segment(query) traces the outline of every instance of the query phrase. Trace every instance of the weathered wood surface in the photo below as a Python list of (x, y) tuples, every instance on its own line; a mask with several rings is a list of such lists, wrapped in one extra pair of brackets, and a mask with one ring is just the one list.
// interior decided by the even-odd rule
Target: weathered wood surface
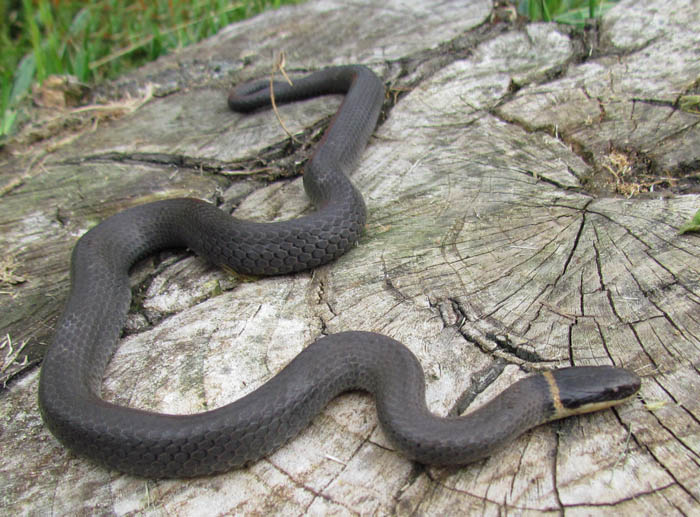
[[(84, 135), (28, 169), (25, 157), (10, 157), (0, 173), (4, 182), (23, 174), (23, 182), (0, 198), (0, 235), (24, 282), (2, 285), (0, 326), (16, 348), (27, 343), (15, 363), (2, 366), (6, 378), (20, 370), (24, 353), (30, 363), (2, 394), (0, 504), (8, 515), (369, 514), (698, 514), (700, 510), (700, 324), (699, 311), (700, 237), (676, 232), (700, 206), (697, 184), (700, 165), (700, 117), (677, 109), (678, 97), (697, 92), (700, 70), (699, 2), (625, 1), (608, 13), (598, 30), (581, 34), (553, 25), (509, 25), (491, 20), (490, 2), (362, 2), (312, 1), (229, 27), (214, 38), (148, 66), (113, 85), (114, 91), (132, 91), (153, 83), (156, 97), (133, 113)], [(104, 389), (107, 398), (144, 409), (188, 413), (222, 405), (261, 385), (318, 335), (351, 329), (381, 332), (402, 341), (417, 354), (427, 374), (429, 404), (438, 414), (457, 413), (480, 404), (529, 371), (572, 364), (617, 364), (636, 370), (644, 379), (640, 398), (622, 407), (537, 428), (485, 461), (460, 469), (426, 468), (403, 459), (381, 435), (371, 397), (353, 393), (335, 400), (301, 435), (278, 452), (247, 469), (195, 481), (153, 482), (113, 473), (67, 453), (43, 427), (36, 407), (37, 369), (30, 364), (41, 355), (67, 291), (69, 251), (79, 235), (111, 213), (144, 201), (187, 194), (236, 207), (236, 216), (269, 220), (293, 217), (309, 209), (296, 164), (309, 154), (309, 145), (292, 146), (271, 111), (242, 116), (227, 111), (224, 93), (229, 84), (269, 73), (272, 52), (286, 50), (289, 72), (357, 61), (371, 66), (391, 86), (386, 115), (353, 179), (368, 201), (369, 222), (358, 247), (336, 262), (308, 274), (243, 282), (187, 253), (165, 253), (140, 265), (133, 275), (137, 301), (124, 338), (107, 374)], [(339, 105), (340, 98), (323, 98), (280, 108), (286, 125), (309, 143)], [(653, 189), (658, 191), (630, 198), (623, 195)], [(646, 177), (670, 179), (652, 186)]]

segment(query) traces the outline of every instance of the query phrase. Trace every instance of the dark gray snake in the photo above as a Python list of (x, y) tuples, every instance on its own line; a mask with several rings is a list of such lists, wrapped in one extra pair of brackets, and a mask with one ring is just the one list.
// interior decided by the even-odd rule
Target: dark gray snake
[[(79, 239), (72, 254), (70, 295), (41, 370), (38, 402), (47, 427), (68, 449), (121, 471), (147, 477), (185, 477), (211, 474), (242, 466), (266, 456), (298, 433), (336, 394), (357, 388), (375, 394), (379, 420), (391, 441), (410, 458), (429, 464), (464, 464), (486, 456), (496, 448), (537, 424), (572, 414), (610, 406), (633, 396), (641, 381), (631, 372), (611, 367), (569, 368), (523, 378), (479, 410), (459, 419), (432, 416), (425, 403), (423, 371), (415, 356), (403, 345), (387, 337), (369, 332), (345, 332), (318, 339), (266, 384), (240, 400), (220, 408), (195, 415), (167, 415), (119, 406), (102, 400), (99, 394), (104, 371), (115, 349), (130, 304), (129, 269), (139, 259), (163, 248), (189, 248), (211, 261), (250, 275), (276, 275), (306, 270), (333, 260), (353, 247), (365, 224), (365, 207), (361, 195), (348, 180), (376, 124), (384, 96), (383, 84), (371, 71), (359, 65), (326, 69), (295, 81), (293, 85), (274, 83), (275, 100), (283, 103), (324, 94), (345, 93), (344, 100), (304, 172), (304, 188), (318, 209), (312, 214), (287, 222), (257, 223), (235, 219), (210, 204), (196, 199), (173, 199), (136, 206), (108, 218)], [(228, 99), (232, 110), (250, 111), (269, 105), (270, 93), (267, 81), (239, 86)]]

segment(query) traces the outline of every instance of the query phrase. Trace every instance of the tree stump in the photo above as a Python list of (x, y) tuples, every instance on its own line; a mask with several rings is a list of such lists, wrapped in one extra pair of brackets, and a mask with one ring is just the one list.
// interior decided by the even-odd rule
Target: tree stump
[[(584, 31), (558, 25), (498, 21), (489, 2), (320, 1), (273, 11), (229, 27), (212, 38), (153, 63), (97, 91), (103, 99), (139, 95), (148, 87), (154, 96), (133, 112), (89, 130), (71, 130), (3, 157), (0, 226), (5, 252), (0, 320), (5, 346), (2, 441), (2, 503), (10, 514), (288, 515), (447, 514), (695, 514), (700, 503), (700, 311), (700, 236), (677, 232), (699, 207), (700, 116), (681, 101), (699, 93), (700, 12), (695, 2), (623, 1)], [(279, 115), (297, 140), (290, 140), (272, 110), (242, 116), (227, 110), (226, 90), (233, 84), (270, 74), (273, 54), (284, 49), (291, 76), (335, 64), (362, 63), (372, 67), (389, 86), (382, 120), (352, 179), (365, 197), (370, 217), (358, 246), (337, 261), (312, 272), (278, 278), (244, 279), (216, 268), (186, 251), (161, 253), (140, 263), (132, 274), (134, 301), (124, 337), (104, 379), (104, 397), (122, 404), (164, 412), (193, 413), (223, 405), (259, 387), (319, 335), (347, 330), (375, 331), (402, 341), (418, 356), (427, 375), (427, 402), (436, 414), (461, 414), (479, 406), (528, 372), (570, 365), (614, 364), (634, 370), (644, 379), (639, 398), (616, 408), (535, 428), (486, 460), (458, 469), (429, 468), (409, 461), (393, 450), (378, 426), (372, 397), (358, 392), (337, 398), (293, 442), (248, 468), (194, 481), (149, 481), (112, 472), (66, 452), (42, 424), (36, 402), (39, 363), (68, 290), (69, 253), (80, 234), (126, 206), (185, 194), (212, 201), (239, 217), (268, 221), (295, 217), (311, 209), (301, 186), (301, 166), (342, 99), (327, 97), (279, 107)]]

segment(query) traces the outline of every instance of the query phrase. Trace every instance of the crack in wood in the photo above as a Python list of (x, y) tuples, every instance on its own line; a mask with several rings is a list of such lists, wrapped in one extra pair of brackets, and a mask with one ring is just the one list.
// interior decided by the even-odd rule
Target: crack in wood
[(538, 353), (533, 350), (524, 349), (520, 346), (513, 345), (511, 338), (507, 335), (487, 331), (482, 334), (472, 330), (471, 333), (466, 324), (470, 321), (467, 310), (463, 307), (460, 301), (454, 298), (448, 298), (447, 301), (450, 302), (452, 310), (460, 316), (458, 323), (451, 323), (445, 319), (445, 314), (443, 310), (438, 310), (438, 314), (442, 320), (445, 327), (454, 327), (466, 341), (475, 345), (484, 353), (497, 359), (501, 359), (509, 363), (516, 364), (523, 367), (525, 363), (546, 363), (550, 361), (541, 357)]
[(485, 337), (495, 344), (496, 347), (524, 361), (531, 363), (535, 363), (550, 362), (538, 354), (534, 349), (532, 350), (525, 349), (518, 345), (514, 345), (510, 337), (505, 334), (495, 334), (490, 332), (485, 334)]
[(400, 303), (409, 302), (413, 302), (413, 300), (405, 295), (403, 293), (400, 289), (396, 287), (391, 276), (384, 259), (384, 255), (382, 252), (381, 259), (382, 268), (383, 276), (383, 285), (386, 291), (395, 299)]
[(550, 469), (552, 480), (553, 491), (559, 510), (560, 515), (564, 515), (564, 505), (562, 501), (561, 495), (558, 482), (558, 462), (557, 462), (561, 445), (560, 436), (558, 432), (554, 432), (554, 448), (553, 453), (551, 456), (551, 464)]
[(133, 153), (110, 152), (82, 157), (65, 159), (57, 163), (57, 165), (81, 165), (87, 163), (123, 163), (153, 165), (189, 170), (198, 173), (207, 173), (220, 175), (229, 179), (240, 177), (254, 176), (258, 179), (264, 179), (270, 182), (283, 178), (300, 177), (300, 170), (296, 162), (277, 165), (269, 165), (274, 161), (281, 161), (292, 156), (296, 156), (294, 152), (280, 156), (268, 156), (272, 154), (284, 154), (277, 147), (287, 145), (283, 142), (279, 144), (270, 146), (253, 157), (230, 161), (222, 161), (209, 158), (201, 158), (180, 154), (156, 153)]
[(490, 386), (491, 386), (504, 370), (508, 363), (503, 358), (497, 358), (485, 368), (471, 374), (471, 380), (470, 384), (455, 401), (447, 413), (447, 417), (456, 417), (462, 414), (467, 410), (474, 400)]
[[(653, 495), (658, 492), (665, 490), (674, 486), (678, 486), (681, 488), (675, 481), (666, 485), (651, 488), (647, 490), (642, 490), (632, 495), (608, 502), (598, 502), (571, 504), (563, 504), (563, 510), (573, 509), (600, 508), (611, 508), (619, 510), (619, 506), (623, 503), (637, 500), (641, 497), (649, 495)], [(683, 515), (688, 515), (681, 511), (679, 508), (679, 512)]]
[[(435, 477), (429, 469), (426, 473), (431, 482), (443, 489), (458, 494), (473, 498), (484, 503), (492, 504), (497, 507), (503, 512), (509, 513), (509, 511), (526, 512), (540, 513), (550, 511), (558, 511), (561, 509), (554, 507), (531, 507), (523, 505), (515, 505), (504, 501), (491, 498), (486, 495), (481, 495), (473, 493), (468, 490), (447, 485), (444, 481)], [(444, 468), (440, 471), (447, 472), (454, 469)], [(481, 463), (487, 461), (481, 459)]]
[[(697, 504), (700, 503), (700, 499), (693, 494), (692, 490), (684, 485), (673, 472), (670, 466), (665, 463), (653, 450), (653, 443), (646, 442), (640, 446), (652, 457), (654, 461), (674, 482), (681, 490)], [(650, 412), (661, 426), (663, 428), (673, 436), (673, 435), (663, 424), (653, 412)], [(652, 494), (659, 489), (653, 488), (648, 491), (648, 493)], [(697, 466), (697, 461), (693, 460), (695, 463)], [(694, 478), (690, 479), (694, 481)]]
[[(316, 500), (320, 498), (344, 508), (350, 512), (357, 515), (357, 513), (351, 508), (339, 501), (334, 500), (331, 496), (325, 494), (323, 490), (329, 486), (332, 481), (327, 484), (322, 491), (317, 490), (303, 482), (296, 479), (292, 474), (269, 458), (266, 458), (265, 461), (279, 472), (295, 486), (312, 495), (310, 502), (304, 507), (304, 513), (307, 513)], [(287, 500), (293, 503), (297, 502), (287, 496)], [(275, 497), (279, 497), (281, 495), (275, 490)], [(275, 507), (279, 506), (277, 501), (275, 503)]]

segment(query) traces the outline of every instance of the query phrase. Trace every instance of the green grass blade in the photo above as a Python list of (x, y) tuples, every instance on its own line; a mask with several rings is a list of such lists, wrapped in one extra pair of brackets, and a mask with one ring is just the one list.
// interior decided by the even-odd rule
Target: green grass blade
[(682, 226), (679, 230), (678, 234), (683, 234), (689, 232), (696, 232), (700, 231), (700, 209), (695, 214), (693, 218)]
[(36, 64), (36, 56), (33, 54), (28, 54), (21, 61), (14, 79), (8, 104), (11, 109), (13, 107), (29, 92), (35, 72)]
[(5, 136), (10, 134), (14, 125), (16, 119), (17, 113), (15, 110), (7, 109), (3, 114), (2, 120), (0, 122), (0, 137)]
[(44, 64), (43, 55), (41, 49), (41, 38), (39, 28), (35, 18), (35, 14), (31, 0), (23, 0), (23, 4), (25, 17), (25, 21), (29, 30), (32, 49), (34, 54), (37, 78), (40, 82), (47, 76)]

